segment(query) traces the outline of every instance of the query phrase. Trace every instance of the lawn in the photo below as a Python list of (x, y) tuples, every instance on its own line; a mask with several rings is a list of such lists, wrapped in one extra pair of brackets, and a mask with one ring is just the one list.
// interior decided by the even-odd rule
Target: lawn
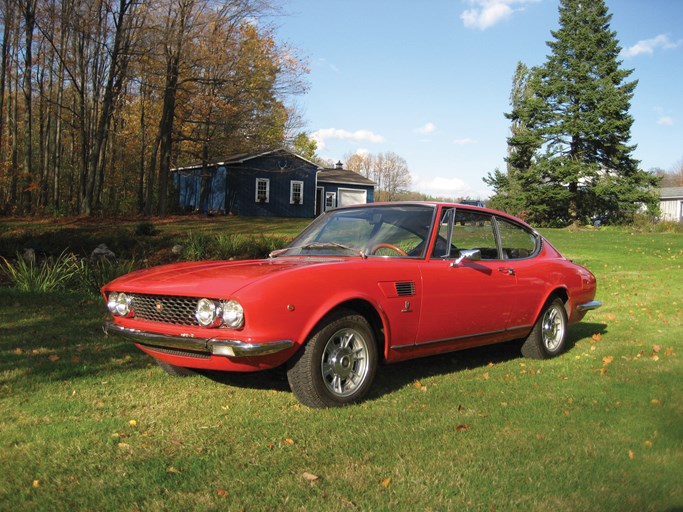
[[(148, 357), (126, 342), (105, 338), (100, 327), (106, 311), (100, 300), (76, 294), (28, 294), (0, 287), (0, 464), (5, 468), (0, 479), (0, 510), (180, 510), (566, 510), (663, 511), (683, 508), (683, 400), (680, 392), (683, 375), (683, 236), (674, 233), (654, 234), (607, 228), (587, 231), (549, 230), (543, 232), (562, 252), (596, 272), (602, 306), (570, 331), (571, 348), (561, 357), (546, 361), (523, 360), (515, 343), (381, 367), (369, 400), (357, 406), (318, 411), (301, 406), (289, 391), (283, 373), (182, 378), (168, 376)], [(47, 240), (60, 226), (11, 225), (12, 232), (29, 240)], [(231, 219), (195, 220), (194, 228), (216, 233), (238, 229)], [(160, 226), (156, 237), (169, 243), (188, 227), (181, 220)], [(288, 237), (302, 225), (298, 222), (272, 227)], [(95, 241), (117, 230), (90, 226)], [(241, 221), (243, 233), (268, 229)], [(119, 229), (130, 233), (136, 226), (123, 225)], [(6, 230), (0, 241), (10, 243)], [(74, 239), (83, 240), (73, 226)]]

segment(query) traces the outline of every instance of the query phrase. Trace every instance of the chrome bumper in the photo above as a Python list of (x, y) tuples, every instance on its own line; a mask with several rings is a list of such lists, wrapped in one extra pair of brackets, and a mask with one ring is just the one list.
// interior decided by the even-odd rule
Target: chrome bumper
[(602, 302), (598, 301), (591, 301), (586, 303), (577, 305), (577, 311), (587, 311), (596, 309), (602, 306)]
[(234, 340), (217, 340), (213, 338), (198, 338), (166, 335), (128, 328), (107, 321), (104, 325), (104, 332), (108, 335), (117, 335), (143, 345), (151, 347), (159, 347), (169, 349), (187, 350), (195, 352), (208, 353), (214, 355), (234, 357), (260, 356), (275, 353), (293, 347), (294, 341), (286, 340), (252, 344)]

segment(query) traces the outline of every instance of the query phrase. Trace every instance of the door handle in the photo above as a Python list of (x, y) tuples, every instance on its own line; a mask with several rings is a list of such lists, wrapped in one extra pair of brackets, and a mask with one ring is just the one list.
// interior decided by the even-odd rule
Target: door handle
[(509, 275), (515, 275), (515, 271), (513, 268), (505, 267), (499, 267), (498, 270), (499, 272), (508, 274)]

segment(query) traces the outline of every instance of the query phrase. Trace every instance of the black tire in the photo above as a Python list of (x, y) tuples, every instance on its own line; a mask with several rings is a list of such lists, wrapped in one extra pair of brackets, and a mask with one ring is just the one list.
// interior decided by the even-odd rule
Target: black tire
[(566, 312), (563, 301), (557, 297), (551, 297), (544, 307), (531, 332), (523, 344), (521, 350), (524, 357), (535, 359), (545, 359), (556, 356), (563, 352), (566, 347), (568, 321)]
[(159, 360), (155, 360), (158, 364), (166, 373), (175, 377), (188, 377), (195, 376), (196, 372), (189, 368), (173, 365), (169, 363)]
[(362, 316), (351, 310), (339, 310), (327, 316), (315, 329), (305, 344), (288, 364), (287, 378), (292, 391), (299, 401), (305, 405), (315, 408), (335, 407), (358, 402), (366, 395), (372, 385), (377, 365), (377, 348), (374, 334), (367, 320)]

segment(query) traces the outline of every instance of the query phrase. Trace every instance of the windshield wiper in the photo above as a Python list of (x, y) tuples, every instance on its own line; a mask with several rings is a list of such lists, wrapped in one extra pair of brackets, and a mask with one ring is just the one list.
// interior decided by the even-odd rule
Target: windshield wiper
[(276, 257), (290, 250), (295, 249), (303, 250), (312, 249), (340, 249), (352, 252), (366, 260), (367, 256), (364, 252), (345, 245), (334, 242), (312, 242), (301, 246), (290, 247), (278, 250), (272, 251), (269, 255), (270, 258)]

